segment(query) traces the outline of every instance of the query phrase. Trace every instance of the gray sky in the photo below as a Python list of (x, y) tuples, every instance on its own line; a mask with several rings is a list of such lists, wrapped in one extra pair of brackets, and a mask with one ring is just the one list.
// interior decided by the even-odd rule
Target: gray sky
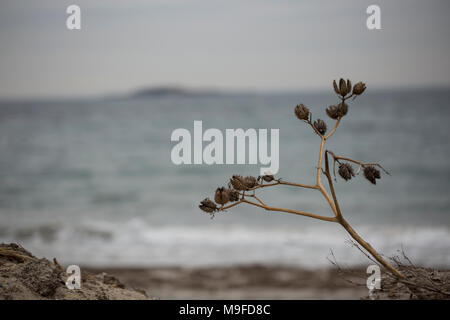
[[(450, 0), (353, 1), (245, 0), (129, 0), (125, 1), (91, 0), (54, 1), (0, 0), (0, 97), (70, 96), (124, 93), (142, 87), (160, 85), (178, 85), (245, 90), (305, 90), (329, 87), (331, 79), (343, 76), (366, 81), (370, 87), (450, 86), (450, 23), (448, 19)], [(66, 7), (71, 4), (80, 5), (82, 12), (82, 31), (70, 31), (66, 29)], [(382, 30), (369, 31), (366, 27), (366, 7), (371, 4), (378, 4), (381, 8)]]

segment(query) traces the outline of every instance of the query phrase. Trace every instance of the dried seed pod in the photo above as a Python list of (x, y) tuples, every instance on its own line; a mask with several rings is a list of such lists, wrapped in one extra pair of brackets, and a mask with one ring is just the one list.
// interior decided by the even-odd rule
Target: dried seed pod
[(302, 104), (298, 105), (297, 105), (294, 110), (296, 115), (298, 119), (303, 120), (308, 120), (309, 118), (310, 112), (308, 108)]
[(261, 177), (265, 182), (270, 182), (274, 180), (274, 176), (270, 174), (267, 174)]
[(326, 110), (327, 115), (331, 118), (335, 120), (338, 119), (339, 116), (338, 107), (334, 105), (330, 105)]
[(366, 89), (366, 85), (362, 82), (359, 82), (355, 84), (353, 88), (353, 93), (354, 95), (358, 95), (362, 94), (365, 90)]
[(208, 198), (206, 198), (200, 203), (199, 208), (205, 212), (210, 213), (212, 213), (217, 210), (217, 207), (215, 203)]
[(255, 187), (258, 183), (256, 178), (252, 176), (249, 176), (245, 177), (245, 184), (248, 189)]
[(327, 127), (324, 121), (320, 119), (317, 119), (313, 124), (314, 126), (321, 135), (324, 135), (327, 130)]
[(216, 189), (215, 195), (214, 199), (216, 203), (222, 205), (226, 204), (229, 200), (229, 194), (226, 188), (222, 187)]
[(234, 202), (239, 200), (239, 191), (232, 189), (227, 189), (229, 200), (229, 201)]
[(345, 80), (341, 78), (339, 82), (339, 87), (340, 93), (343, 97), (344, 96), (346, 95), (348, 91), (347, 92), (347, 88)]
[(341, 177), (345, 180), (347, 181), (356, 175), (355, 174), (353, 168), (350, 164), (346, 163), (343, 163), (339, 165), (339, 169), (338, 172)]
[(337, 85), (336, 80), (333, 80), (333, 86), (334, 90), (336, 93), (336, 94), (340, 95), (340, 91)]
[(230, 182), (233, 188), (237, 190), (247, 190), (246, 182), (245, 181), (243, 177), (239, 175), (233, 175), (231, 179), (230, 178)]
[(347, 90), (346, 94), (350, 93), (350, 92), (352, 89), (352, 85), (350, 79), (347, 79), (347, 85), (346, 83)]
[(348, 111), (348, 105), (346, 103), (342, 102), (341, 102), (337, 108), (339, 110), (337, 110), (339, 118), (340, 117), (342, 117), (346, 115)]
[(369, 165), (364, 168), (364, 174), (365, 178), (371, 182), (372, 184), (376, 184), (376, 179), (380, 179), (381, 178), (380, 171), (373, 166)]

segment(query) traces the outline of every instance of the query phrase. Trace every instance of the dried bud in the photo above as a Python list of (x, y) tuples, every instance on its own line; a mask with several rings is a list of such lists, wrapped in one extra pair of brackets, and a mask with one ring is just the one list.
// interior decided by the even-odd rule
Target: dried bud
[(222, 205), (226, 204), (229, 200), (229, 194), (226, 188), (222, 187), (216, 189), (215, 195), (214, 199), (216, 203)]
[(337, 110), (339, 118), (340, 117), (342, 117), (346, 115), (348, 111), (348, 105), (346, 103), (342, 102), (341, 102), (338, 107)]
[(337, 85), (336, 80), (333, 80), (333, 86), (335, 92), (337, 92), (335, 93), (339, 95), (340, 93), (340, 91)]
[(365, 90), (366, 89), (366, 85), (362, 82), (359, 82), (355, 84), (353, 88), (353, 94), (358, 95), (362, 94)]
[(324, 121), (320, 119), (318, 119), (314, 122), (314, 126), (321, 135), (324, 135), (327, 129), (327, 127)]
[(258, 183), (256, 178), (252, 176), (249, 176), (245, 177), (245, 184), (248, 189), (255, 187)]
[(366, 166), (364, 169), (364, 174), (365, 178), (371, 182), (371, 183), (376, 184), (376, 179), (380, 179), (381, 178), (380, 171), (373, 166), (369, 165), (371, 166)]
[(303, 120), (308, 120), (309, 118), (310, 112), (308, 108), (302, 104), (296, 106), (294, 112), (295, 110), (295, 115), (296, 115), (298, 119)]
[(356, 175), (355, 174), (353, 168), (350, 164), (346, 163), (343, 163), (339, 165), (339, 169), (338, 172), (341, 177), (345, 180), (347, 181)]
[(265, 182), (270, 182), (274, 180), (274, 176), (270, 174), (267, 174), (261, 177)]
[(247, 190), (246, 182), (245, 181), (243, 177), (239, 175), (233, 175), (231, 179), (230, 178), (230, 182), (233, 188), (237, 190)]
[(227, 189), (229, 200), (229, 201), (234, 202), (239, 200), (239, 191), (232, 189)]
[(345, 80), (341, 78), (339, 82), (339, 90), (341, 95), (344, 96), (348, 93), (346, 84)]
[(217, 210), (217, 207), (215, 203), (208, 198), (205, 198), (201, 203), (199, 206), (199, 208), (205, 212), (210, 213), (212, 213)]
[(348, 78), (347, 81), (347, 85), (346, 83), (347, 90), (346, 94), (350, 93), (350, 92), (352, 89), (352, 85), (350, 80)]
[(334, 105), (330, 105), (326, 110), (327, 115), (331, 118), (335, 120), (338, 119), (339, 116), (338, 107)]

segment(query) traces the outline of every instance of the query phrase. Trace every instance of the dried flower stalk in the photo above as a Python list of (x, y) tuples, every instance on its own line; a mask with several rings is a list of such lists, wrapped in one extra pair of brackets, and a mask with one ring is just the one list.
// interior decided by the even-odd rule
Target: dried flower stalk
[[(289, 182), (280, 179), (276, 179), (270, 174), (258, 177), (243, 177), (236, 174), (231, 178), (227, 188), (221, 187), (216, 190), (215, 199), (218, 206), (208, 198), (202, 201), (199, 207), (204, 211), (212, 215), (244, 203), (270, 211), (284, 212), (308, 217), (324, 221), (338, 223), (347, 231), (354, 240), (358, 243), (377, 261), (395, 276), (399, 278), (403, 278), (402, 274), (382, 257), (377, 251), (356, 232), (344, 218), (337, 198), (330, 170), (329, 155), (333, 160), (333, 174), (336, 181), (335, 166), (339, 163), (339, 174), (346, 182), (356, 175), (350, 163), (358, 165), (356, 176), (363, 170), (364, 177), (372, 183), (376, 185), (376, 179), (380, 179), (381, 174), (378, 168), (389, 174), (379, 163), (366, 163), (342, 156), (337, 155), (331, 151), (325, 149), (325, 143), (336, 131), (342, 119), (348, 113), (348, 106), (345, 102), (351, 98), (355, 98), (365, 92), (366, 86), (363, 82), (358, 82), (352, 88), (350, 80), (340, 79), (339, 84), (333, 80), (333, 87), (340, 100), (338, 104), (330, 106), (326, 109), (327, 115), (336, 122), (330, 131), (326, 135), (327, 127), (324, 121), (319, 119), (313, 122), (310, 110), (302, 104), (296, 105), (294, 112), (298, 119), (308, 124), (320, 138), (320, 144), (315, 184), (305, 184)], [(318, 190), (328, 203), (334, 215), (330, 217), (292, 209), (274, 207), (264, 203), (256, 194), (256, 190), (272, 186), (285, 185)], [(321, 178), (323, 174), (326, 178), (329, 189), (329, 193), (324, 186)], [(228, 201), (233, 203), (227, 205)]]

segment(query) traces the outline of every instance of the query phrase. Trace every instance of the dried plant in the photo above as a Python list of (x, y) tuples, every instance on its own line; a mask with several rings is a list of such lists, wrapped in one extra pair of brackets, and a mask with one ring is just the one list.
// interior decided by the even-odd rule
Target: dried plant
[[(288, 182), (281, 179), (275, 179), (274, 175), (268, 174), (256, 178), (250, 176), (245, 178), (239, 175), (233, 175), (228, 184), (228, 188), (221, 187), (216, 190), (214, 198), (216, 203), (207, 198), (201, 202), (199, 208), (213, 216), (217, 212), (221, 212), (244, 203), (268, 210), (289, 213), (340, 224), (351, 236), (363, 248), (377, 261), (394, 275), (399, 278), (403, 278), (402, 274), (382, 257), (377, 251), (356, 232), (344, 218), (337, 198), (330, 170), (329, 158), (332, 158), (333, 175), (336, 181), (335, 169), (338, 164), (338, 174), (346, 181), (350, 180), (362, 171), (365, 178), (373, 184), (376, 184), (376, 180), (381, 178), (380, 170), (389, 174), (379, 163), (366, 163), (342, 156), (337, 155), (331, 151), (325, 149), (325, 143), (335, 132), (349, 108), (346, 103), (350, 98), (354, 99), (365, 91), (366, 87), (362, 81), (357, 83), (352, 87), (351, 80), (340, 79), (339, 84), (333, 80), (333, 88), (339, 98), (338, 104), (329, 106), (326, 110), (326, 114), (332, 119), (337, 121), (327, 135), (327, 125), (322, 119), (316, 119), (313, 123), (311, 111), (304, 105), (300, 104), (295, 107), (294, 112), (297, 118), (309, 125), (320, 138), (320, 146), (316, 174), (315, 184), (307, 184)], [(329, 205), (334, 215), (333, 217), (319, 215), (303, 211), (284, 208), (279, 208), (268, 205), (256, 195), (256, 190), (272, 186), (285, 185), (316, 190), (321, 193)], [(322, 174), (327, 179), (329, 191), (324, 187), (322, 182)], [(351, 164), (357, 165), (356, 174)]]

